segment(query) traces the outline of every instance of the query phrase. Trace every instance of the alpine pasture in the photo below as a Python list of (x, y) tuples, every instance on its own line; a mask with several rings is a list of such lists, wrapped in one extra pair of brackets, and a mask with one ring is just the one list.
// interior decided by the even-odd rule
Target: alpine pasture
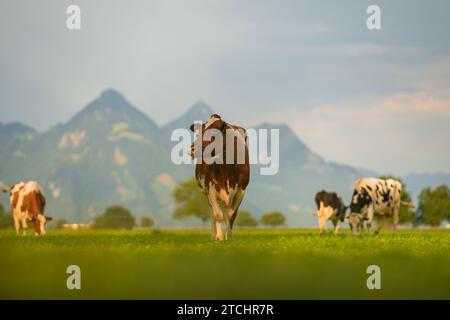
[[(46, 237), (16, 236), (13, 230), (0, 230), (0, 268), (2, 275), (0, 299), (51, 299), (265, 299), (395, 299), (450, 299), (450, 232), (446, 230), (385, 231), (376, 236), (370, 235), (355, 237), (346, 229), (336, 237), (330, 232), (323, 235), (312, 229), (263, 229), (247, 230), (237, 229), (229, 242), (211, 242), (209, 231), (204, 229), (110, 231), (106, 230), (50, 231)], [(66, 285), (68, 275), (65, 271), (69, 265), (78, 265), (81, 270), (81, 290), (69, 290)], [(366, 283), (368, 277), (367, 270), (368, 265), (378, 265), (381, 270), (381, 290), (368, 290)]]

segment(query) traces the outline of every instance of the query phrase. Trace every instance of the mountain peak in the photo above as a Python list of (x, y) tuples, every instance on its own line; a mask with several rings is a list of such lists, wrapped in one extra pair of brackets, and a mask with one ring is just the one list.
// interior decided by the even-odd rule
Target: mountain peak
[(206, 103), (203, 101), (199, 100), (194, 104), (190, 107), (186, 113), (186, 115), (194, 116), (198, 116), (200, 118), (197, 120), (201, 120), (209, 118), (214, 112), (210, 106)]
[(99, 103), (99, 105), (106, 105), (112, 108), (121, 107), (125, 107), (123, 106), (135, 108), (125, 99), (125, 97), (116, 90), (114, 89), (107, 89), (102, 92), (100, 96), (97, 100)]
[(70, 128), (74, 127), (78, 127), (87, 122), (94, 128), (101, 124), (110, 126), (109, 125), (116, 123), (124, 122), (131, 126), (135, 126), (142, 129), (145, 128), (153, 130), (157, 130), (157, 125), (146, 115), (139, 110), (126, 99), (121, 93), (114, 89), (110, 88), (110, 89), (105, 90), (96, 98), (70, 120), (68, 124)]
[(109, 97), (107, 96), (114, 97), (122, 97), (122, 96), (118, 91), (113, 88), (108, 88), (101, 92), (101, 97)]
[(162, 128), (163, 132), (170, 133), (175, 129), (182, 128), (188, 128), (193, 122), (198, 121), (207, 121), (214, 112), (210, 106), (206, 103), (200, 100), (199, 100), (188, 109), (183, 115), (176, 119), (168, 123)]
[(36, 131), (35, 129), (23, 124), (19, 122), (3, 123), (0, 120), (0, 133), (2, 134), (11, 133), (16, 134), (31, 133), (35, 133)]

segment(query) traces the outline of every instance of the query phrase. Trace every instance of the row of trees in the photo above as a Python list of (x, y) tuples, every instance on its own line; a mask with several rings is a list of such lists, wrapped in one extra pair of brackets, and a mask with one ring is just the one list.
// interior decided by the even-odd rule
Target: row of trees
[[(173, 218), (178, 219), (184, 219), (190, 217), (194, 217), (200, 219), (204, 225), (211, 217), (208, 205), (205, 196), (198, 187), (196, 179), (190, 179), (181, 183), (173, 190), (173, 197), (176, 204), (176, 208), (173, 213)], [(265, 213), (261, 217), (260, 221), (257, 221), (249, 211), (244, 210), (240, 210), (235, 222), (236, 226), (255, 227), (259, 224), (267, 226), (279, 226), (285, 224), (285, 217), (282, 213), (277, 211)]]
[[(424, 224), (435, 227), (439, 226), (445, 221), (450, 221), (450, 188), (444, 184), (435, 188), (426, 188), (422, 190), (418, 198), (418, 206), (416, 211), (405, 206), (401, 206), (400, 213), (400, 223), (405, 224), (410, 223), (414, 225)], [(173, 196), (176, 204), (176, 208), (173, 213), (174, 219), (184, 219), (190, 217), (194, 217), (199, 219), (205, 224), (210, 218), (208, 204), (195, 179), (191, 179), (178, 185), (173, 192)], [(113, 206), (106, 209), (103, 214), (96, 217), (93, 222), (92, 228), (99, 229), (131, 229), (137, 226), (136, 220), (129, 210), (120, 206)], [(285, 217), (281, 212), (275, 211), (266, 213), (262, 215), (259, 221), (248, 211), (244, 210), (240, 210), (234, 225), (245, 227), (255, 227), (259, 225), (275, 227), (285, 224)], [(13, 223), (11, 213), (6, 211), (0, 203), (0, 228), (5, 228), (12, 227)], [(139, 225), (144, 228), (151, 228), (154, 224), (154, 220), (150, 217), (141, 217)], [(403, 185), (402, 201), (411, 202), (412, 198), (406, 187), (405, 183), (397, 178)], [(60, 229), (68, 222), (64, 219), (58, 219), (53, 222), (53, 227)], [(382, 178), (390, 178), (386, 176)]]
[(422, 190), (419, 196), (419, 203), (417, 211), (416, 223), (430, 225), (436, 227), (440, 225), (444, 221), (450, 221), (450, 188), (444, 184), (433, 189), (431, 188), (427, 188)]
[[(115, 205), (105, 209), (104, 213), (96, 217), (93, 222), (91, 227), (94, 229), (131, 229), (137, 226), (136, 219), (132, 214), (127, 208), (121, 206)], [(140, 227), (145, 228), (150, 228), (154, 226), (154, 219), (150, 217), (145, 216), (140, 218)], [(62, 229), (64, 225), (68, 223), (66, 219), (57, 219), (54, 223), (54, 228), (58, 229)]]
[[(404, 205), (400, 206), (399, 219), (400, 224), (409, 224), (418, 225), (422, 224), (436, 227), (440, 225), (445, 221), (450, 221), (450, 188), (444, 184), (433, 189), (429, 188), (423, 189), (418, 198), (418, 206), (416, 211)], [(183, 219), (189, 217), (194, 217), (200, 219), (204, 224), (210, 219), (210, 215), (208, 205), (204, 195), (198, 187), (195, 179), (191, 179), (179, 184), (174, 190), (173, 195), (176, 204), (176, 208), (173, 213), (174, 219)], [(283, 214), (279, 212), (270, 212), (262, 215), (259, 224), (267, 226), (276, 226), (285, 224), (285, 218)], [(234, 224), (241, 226), (254, 227), (258, 225), (258, 221), (254, 218), (250, 212), (241, 209)], [(380, 176), (381, 180), (391, 178), (400, 181), (402, 185), (402, 191), (401, 201), (412, 203), (412, 196), (403, 180), (396, 177), (388, 176)], [(388, 222), (392, 221), (392, 217), (386, 221)]]
[[(405, 206), (400, 206), (399, 219), (400, 224), (405, 224), (410, 223), (416, 226), (419, 225), (427, 225), (437, 227), (446, 221), (450, 222), (450, 188), (446, 185), (441, 185), (434, 188), (426, 188), (421, 191), (418, 197), (418, 205), (416, 210), (414, 210)], [(401, 199), (402, 201), (411, 203), (412, 199), (411, 195), (407, 188), (406, 184), (399, 178), (387, 176), (381, 176), (382, 179), (392, 178), (401, 182), (403, 191)]]

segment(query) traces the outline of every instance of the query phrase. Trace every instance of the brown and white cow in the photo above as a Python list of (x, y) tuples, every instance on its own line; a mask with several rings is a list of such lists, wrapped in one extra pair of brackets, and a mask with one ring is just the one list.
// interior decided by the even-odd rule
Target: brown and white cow
[[(197, 136), (196, 140), (191, 145), (189, 152), (191, 156), (197, 160), (195, 174), (198, 184), (207, 197), (211, 213), (211, 239), (222, 241), (231, 238), (233, 225), (240, 205), (244, 197), (246, 188), (249, 183), (250, 175), (249, 157), (246, 132), (244, 128), (229, 124), (223, 121), (219, 115), (213, 114), (207, 122), (193, 124), (190, 128)], [(225, 222), (226, 232), (222, 233), (222, 222)]]
[(46, 201), (44, 192), (37, 182), (31, 181), (26, 183), (21, 181), (8, 188), (4, 188), (3, 192), (10, 192), (10, 202), (16, 233), (19, 234), (20, 226), (22, 226), (23, 235), (25, 235), (28, 228), (28, 221), (32, 221), (36, 235), (45, 235), (45, 223), (53, 218), (44, 216), (44, 212)]

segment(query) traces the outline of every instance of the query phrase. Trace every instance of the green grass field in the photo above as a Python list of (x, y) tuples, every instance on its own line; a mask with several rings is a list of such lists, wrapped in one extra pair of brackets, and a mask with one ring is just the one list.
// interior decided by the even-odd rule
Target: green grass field
[[(208, 230), (114, 231), (50, 231), (46, 237), (38, 238), (32, 236), (18, 237), (11, 231), (0, 231), (0, 299), (30, 298), (87, 299), (326, 299), (379, 299), (383, 298), (392, 299), (428, 298), (450, 299), (450, 231), (402, 231), (395, 233), (385, 232), (377, 236), (354, 237), (345, 232), (336, 237), (330, 234), (320, 236), (316, 230), (236, 230), (231, 241), (219, 243), (210, 241)], [(368, 290), (366, 286), (366, 267), (372, 264), (381, 266), (381, 290)], [(73, 264), (81, 267), (81, 290), (67, 290), (66, 285), (66, 267)]]

